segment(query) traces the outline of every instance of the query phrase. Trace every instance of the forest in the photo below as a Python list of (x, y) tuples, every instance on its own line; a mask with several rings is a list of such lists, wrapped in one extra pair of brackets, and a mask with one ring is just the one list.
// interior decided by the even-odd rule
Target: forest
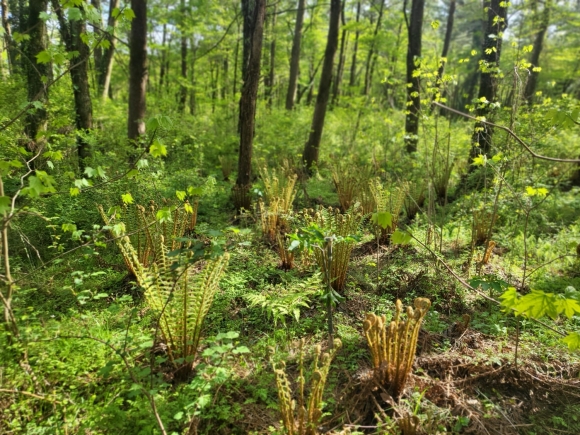
[(580, 0), (0, 0), (0, 385), (0, 434), (153, 434), (424, 435), (439, 434), (580, 434)]

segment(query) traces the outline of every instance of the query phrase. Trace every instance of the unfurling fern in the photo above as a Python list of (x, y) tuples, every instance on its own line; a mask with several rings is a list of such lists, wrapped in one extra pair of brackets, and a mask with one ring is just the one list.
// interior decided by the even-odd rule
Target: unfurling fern
[(396, 311), (393, 321), (387, 324), (385, 316), (377, 316), (371, 313), (367, 315), (363, 325), (366, 338), (371, 352), (375, 379), (382, 386), (394, 397), (399, 397), (403, 391), (414, 360), (420, 326), (431, 305), (430, 299), (418, 298), (414, 302), (414, 308), (407, 307), (405, 320), (401, 318), (403, 306), (399, 299), (396, 303)]
[[(310, 394), (306, 398), (305, 389), (307, 384), (304, 372), (304, 340), (301, 340), (299, 354), (299, 375), (297, 381), (298, 391), (294, 395), (286, 371), (286, 364), (282, 361), (276, 363), (272, 361), (272, 365), (276, 378), (280, 409), (284, 426), (289, 435), (314, 435), (318, 433), (319, 420), (322, 416), (323, 394), (331, 362), (342, 344), (340, 340), (336, 339), (331, 353), (322, 353), (320, 345), (315, 347), (314, 361), (310, 378)], [(292, 398), (297, 396), (297, 401)]]
[(357, 234), (362, 218), (359, 208), (350, 209), (346, 213), (342, 214), (336, 209), (329, 208), (327, 209), (322, 208), (312, 217), (307, 217), (307, 222), (316, 224), (327, 233), (338, 237), (342, 239), (333, 244), (333, 248), (332, 259), (329, 272), (326, 258), (323, 251), (316, 249), (314, 253), (317, 262), (324, 276), (328, 276), (331, 280), (330, 284), (334, 290), (340, 293), (344, 290), (348, 266), (350, 261), (350, 255), (354, 246), (355, 242), (352, 238), (353, 235)]
[[(159, 326), (171, 362), (177, 368), (186, 367), (188, 372), (196, 355), (201, 336), (203, 322), (212, 304), (221, 277), (229, 260), (229, 254), (192, 264), (181, 256), (176, 264), (167, 257), (168, 249), (161, 235), (160, 242), (155, 245), (156, 255), (155, 262), (149, 267), (145, 267), (139, 260), (138, 255), (129, 238), (125, 236), (117, 239), (116, 243), (120, 249), (128, 267), (134, 274), (140, 286), (144, 289), (145, 299), (150, 308), (159, 316)], [(179, 260), (185, 260), (181, 264)]]

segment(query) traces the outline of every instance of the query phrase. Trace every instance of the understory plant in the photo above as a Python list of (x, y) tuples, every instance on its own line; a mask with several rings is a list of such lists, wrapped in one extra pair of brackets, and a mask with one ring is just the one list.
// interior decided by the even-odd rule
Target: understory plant
[(213, 302), (221, 278), (229, 260), (229, 253), (213, 258), (192, 262), (187, 254), (178, 256), (175, 261), (168, 257), (168, 251), (161, 235), (160, 243), (155, 245), (156, 253), (156, 260), (149, 268), (141, 264), (129, 238), (126, 236), (119, 239), (118, 244), (134, 270), (138, 284), (143, 288), (146, 302), (158, 318), (159, 329), (167, 348), (168, 357), (176, 369), (184, 368), (184, 372), (188, 373), (196, 356), (201, 337), (203, 322)]
[[(285, 361), (271, 362), (275, 374), (280, 410), (284, 427), (289, 435), (313, 435), (318, 434), (318, 427), (322, 414), (324, 389), (332, 361), (342, 344), (339, 339), (334, 340), (332, 351), (323, 353), (320, 344), (314, 347), (314, 359), (310, 373), (305, 375), (304, 364), (304, 338), (300, 343), (298, 368), (299, 372), (296, 382), (296, 390), (293, 389), (286, 371)], [(308, 396), (305, 390), (308, 383), (310, 389)]]
[(409, 306), (406, 310), (406, 319), (402, 318), (403, 306), (401, 300), (396, 301), (395, 316), (391, 322), (387, 322), (386, 316), (378, 316), (372, 313), (368, 313), (362, 326), (371, 352), (374, 376), (375, 381), (382, 386), (395, 398), (399, 398), (405, 387), (406, 381), (411, 371), (415, 355), (418, 336), (421, 324), (431, 305), (430, 300), (425, 298), (416, 298), (414, 302), (414, 308)]
[(373, 219), (377, 225), (380, 221), (390, 220), (389, 225), (378, 225), (380, 233), (379, 239), (384, 242), (388, 237), (392, 233), (397, 229), (400, 215), (405, 198), (405, 193), (404, 189), (398, 186), (387, 188), (378, 178), (369, 182), (369, 189), (374, 199), (375, 205), (376, 219)]

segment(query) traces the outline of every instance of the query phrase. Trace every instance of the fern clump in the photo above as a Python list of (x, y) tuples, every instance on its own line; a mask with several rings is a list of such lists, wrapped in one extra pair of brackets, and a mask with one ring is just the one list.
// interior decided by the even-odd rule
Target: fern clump
[(322, 415), (323, 393), (332, 360), (342, 345), (341, 340), (335, 339), (332, 351), (328, 353), (322, 353), (320, 345), (316, 346), (314, 352), (314, 360), (309, 378), (310, 394), (306, 397), (306, 390), (307, 381), (304, 371), (304, 340), (301, 340), (299, 354), (299, 374), (297, 380), (297, 391), (294, 393), (286, 372), (286, 364), (282, 361), (276, 363), (272, 361), (272, 365), (276, 378), (280, 409), (284, 427), (289, 435), (314, 435), (318, 433), (319, 422)]
[(431, 305), (430, 299), (418, 298), (414, 302), (414, 308), (407, 307), (405, 321), (402, 317), (403, 305), (399, 299), (396, 303), (396, 310), (394, 319), (388, 324), (385, 316), (378, 316), (372, 313), (368, 313), (363, 324), (364, 331), (371, 353), (375, 380), (388, 391), (394, 397), (399, 397), (403, 391), (414, 360), (419, 332), (421, 324)]
[[(143, 267), (148, 267), (156, 261), (156, 246), (163, 240), (167, 250), (171, 251), (183, 248), (183, 242), (179, 240), (195, 230), (197, 220), (198, 200), (191, 205), (188, 201), (184, 202), (183, 207), (171, 206), (160, 207), (153, 201), (146, 207), (139, 205), (125, 205), (121, 212), (117, 210), (109, 216), (104, 211), (103, 207), (99, 204), (98, 209), (105, 224), (112, 227), (121, 224), (119, 234), (125, 234), (129, 237), (131, 244), (135, 250), (138, 260)], [(132, 267), (131, 262), (124, 250), (120, 250), (130, 273), (135, 276), (135, 272)]]
[(378, 214), (385, 213), (389, 213), (391, 220), (391, 224), (380, 228), (381, 233), (380, 237), (383, 241), (397, 229), (400, 215), (405, 198), (405, 192), (404, 188), (396, 186), (389, 189), (383, 185), (379, 179), (374, 179), (369, 184), (369, 189), (374, 199), (375, 206), (375, 210)]
[(337, 237), (337, 241), (333, 243), (333, 250), (330, 265), (323, 250), (318, 249), (314, 250), (314, 255), (322, 274), (330, 280), (330, 284), (335, 291), (340, 292), (344, 289), (346, 282), (346, 277), (351, 253), (356, 241), (351, 237), (358, 232), (362, 217), (358, 207), (350, 210), (343, 214), (339, 210), (330, 208), (322, 208), (309, 218), (310, 222), (315, 224), (326, 233)]
[(167, 349), (168, 356), (176, 368), (184, 366), (190, 368), (192, 363), (196, 356), (201, 337), (203, 322), (213, 302), (214, 297), (218, 289), (218, 283), (223, 274), (229, 259), (229, 254), (225, 254), (214, 259), (204, 260), (191, 264), (186, 257), (180, 257), (176, 263), (169, 260), (166, 245), (162, 243), (157, 246), (157, 260), (149, 269), (139, 264), (135, 265), (137, 281), (144, 290), (145, 299), (150, 308), (159, 316), (159, 327)]

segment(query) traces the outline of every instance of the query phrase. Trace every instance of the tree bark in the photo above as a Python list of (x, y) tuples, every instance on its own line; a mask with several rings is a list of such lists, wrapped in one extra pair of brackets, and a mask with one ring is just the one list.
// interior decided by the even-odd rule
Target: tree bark
[[(385, 0), (380, 0), (380, 6), (377, 20), (375, 28), (373, 34), (373, 38), (371, 42), (371, 46), (368, 53), (366, 62), (365, 73), (365, 79), (363, 91), (363, 95), (368, 95), (370, 88), (372, 80), (372, 70), (371, 65), (374, 53), (375, 43), (380, 27), (384, 10)], [(419, 52), (418, 56), (420, 56), (420, 40), (419, 43)], [(422, 23), (422, 16), (421, 21)], [(410, 19), (413, 20), (413, 18)]]
[(185, 110), (187, 95), (187, 89), (186, 85), (187, 77), (187, 53), (188, 49), (187, 42), (187, 38), (185, 30), (185, 19), (186, 13), (185, 0), (181, 0), (180, 5), (180, 9), (181, 19), (180, 28), (181, 38), (180, 43), (181, 51), (180, 49), (181, 61), (181, 75), (180, 94), (178, 106), (178, 111), (182, 114)]
[(340, 91), (340, 85), (342, 81), (343, 74), (345, 62), (345, 53), (347, 37), (347, 32), (344, 28), (346, 24), (345, 15), (345, 8), (346, 0), (343, 0), (341, 11), (341, 22), (343, 27), (341, 34), (339, 54), (339, 60), (337, 68), (336, 75), (335, 79), (333, 83), (333, 92), (332, 103), (333, 105), (337, 104)]
[(337, 50), (341, 8), (341, 4), (340, 0), (331, 0), (330, 7), (330, 20), (322, 72), (320, 79), (319, 88), (309, 138), (305, 145), (303, 155), (303, 160), (306, 168), (310, 169), (313, 165), (318, 163), (320, 144), (328, 102), (330, 96), (334, 59)]
[[(506, 20), (507, 12), (507, 6), (500, 6), (504, 3), (500, 0), (486, 0), (483, 7), (487, 7), (487, 21), (482, 49), (482, 57), (480, 79), (480, 85), (478, 99), (482, 99), (489, 103), (478, 103), (477, 116), (481, 116), (486, 117), (490, 111), (490, 104), (496, 102), (497, 98), (497, 75), (499, 71), (499, 64), (501, 52), (502, 36), (507, 24)], [(489, 156), (491, 150), (493, 129), (489, 126), (478, 122), (475, 126), (472, 142), (472, 146), (469, 157), (474, 158), (481, 154)]]
[(15, 47), (13, 46), (11, 25), (8, 19), (9, 7), (7, 0), (1, 0), (0, 5), (2, 8), (2, 26), (4, 30), (4, 34), (5, 48), (7, 52), (8, 66), (9, 71), (11, 74), (14, 70), (16, 54)]
[(406, 62), (407, 98), (407, 110), (405, 126), (405, 136), (406, 152), (411, 153), (417, 151), (419, 122), (420, 100), (420, 78), (412, 73), (417, 69), (416, 62), (419, 61), (421, 55), (422, 39), (422, 27), (423, 21), (425, 0), (412, 0), (411, 13), (410, 20), (407, 24), (408, 30), (408, 46)]
[(79, 53), (70, 61), (74, 66), (70, 71), (71, 80), (73, 91), (75, 111), (75, 122), (77, 133), (77, 143), (78, 161), (79, 169), (82, 174), (86, 165), (87, 159), (91, 156), (90, 145), (86, 139), (86, 135), (92, 128), (92, 122), (93, 116), (89, 82), (88, 75), (88, 65), (90, 53), (89, 46), (81, 39), (86, 32), (86, 25), (84, 17), (80, 19), (72, 21), (67, 20), (58, 0), (51, 0), (53, 9), (57, 15), (61, 37), (66, 49), (70, 53)]
[(452, 34), (454, 21), (454, 17), (456, 6), (456, 0), (450, 0), (449, 9), (447, 19), (447, 23), (444, 42), (442, 51), (441, 56), (439, 68), (438, 68), (436, 84), (435, 85), (437, 89), (440, 88), (442, 79), (444, 72), (451, 41)]
[(249, 208), (249, 190), (251, 183), (251, 172), (256, 104), (260, 76), (261, 58), (266, 0), (242, 0), (242, 7), (244, 22), (243, 35), (244, 57), (242, 66), (243, 76), (243, 84), (240, 102), (240, 141), (238, 165), (238, 173), (235, 187), (237, 191), (235, 208)]
[(529, 104), (533, 104), (538, 80), (539, 72), (536, 68), (539, 68), (539, 61), (543, 46), (544, 39), (549, 25), (552, 2), (551, 0), (546, 0), (542, 14), (539, 30), (535, 38), (530, 60), (531, 65), (528, 80), (526, 84), (524, 95)]
[(109, 34), (105, 37), (109, 44), (109, 46), (104, 50), (100, 66), (99, 83), (99, 88), (101, 95), (101, 97), (104, 101), (109, 95), (112, 71), (113, 67), (116, 40), (114, 36), (117, 22), (117, 18), (113, 15), (113, 11), (119, 7), (119, 0), (110, 0), (109, 7), (109, 12), (107, 25)]
[(167, 54), (166, 44), (167, 30), (167, 25), (165, 22), (163, 25), (162, 37), (161, 52), (160, 72), (159, 75), (159, 93), (161, 93), (163, 88), (163, 84), (166, 72), (165, 69)]
[[(93, 49), (94, 71), (96, 75), (97, 87), (101, 80), (100, 75), (102, 71), (100, 67), (102, 63), (103, 54), (103, 50), (102, 46), (98, 46)], [(101, 11), (101, 0), (91, 0), (91, 4), (98, 12), (100, 17), (102, 16)], [(94, 31), (97, 39), (101, 37), (101, 30), (95, 28)], [(102, 20), (99, 20), (99, 27), (102, 27)]]
[(296, 16), (295, 26), (293, 40), (291, 55), (290, 68), (289, 83), (286, 98), (286, 104), (285, 106), (287, 110), (292, 110), (296, 99), (297, 83), (299, 74), (300, 54), (305, 5), (305, 0), (298, 0), (298, 6)]
[[(349, 87), (351, 88), (355, 86), (356, 82), (356, 70), (357, 62), (358, 44), (360, 33), (357, 27), (355, 34), (355, 38), (352, 58), (349, 81)], [(357, 1), (356, 20), (357, 25), (360, 19), (361, 5), (361, 1)]]
[(270, 35), (271, 33), (270, 48), (270, 61), (268, 78), (267, 83), (266, 92), (267, 106), (271, 109), (273, 97), (273, 91), (275, 84), (275, 65), (276, 45), (275, 28), (276, 24), (276, 20), (277, 4), (274, 4), (272, 19), (271, 17), (271, 28)]
[(197, 49), (194, 38), (191, 38), (190, 42), (191, 50), (190, 80), (190, 91), (189, 106), (191, 115), (195, 115), (196, 111), (196, 87), (195, 89), (196, 82), (195, 65), (196, 61)]
[(130, 39), (129, 84), (128, 115), (128, 138), (137, 145), (139, 138), (145, 134), (145, 125), (144, 121), (146, 110), (146, 89), (148, 72), (147, 57), (147, 0), (131, 0), (131, 8), (135, 15), (131, 23)]
[(40, 17), (41, 13), (46, 12), (48, 4), (48, 0), (30, 0), (29, 7), (27, 25), (29, 38), (24, 47), (24, 51), (29, 61), (23, 63), (27, 78), (28, 96), (28, 101), (38, 101), (43, 105), (40, 107), (36, 107), (27, 112), (25, 120), (25, 125), (24, 129), (29, 141), (28, 145), (29, 151), (35, 154), (42, 145), (37, 142), (37, 137), (39, 132), (46, 129), (46, 123), (48, 115), (45, 107), (48, 101), (48, 89), (43, 82), (43, 78), (50, 81), (52, 68), (50, 63), (36, 63), (36, 56), (41, 52), (46, 50), (48, 38), (46, 24)]

